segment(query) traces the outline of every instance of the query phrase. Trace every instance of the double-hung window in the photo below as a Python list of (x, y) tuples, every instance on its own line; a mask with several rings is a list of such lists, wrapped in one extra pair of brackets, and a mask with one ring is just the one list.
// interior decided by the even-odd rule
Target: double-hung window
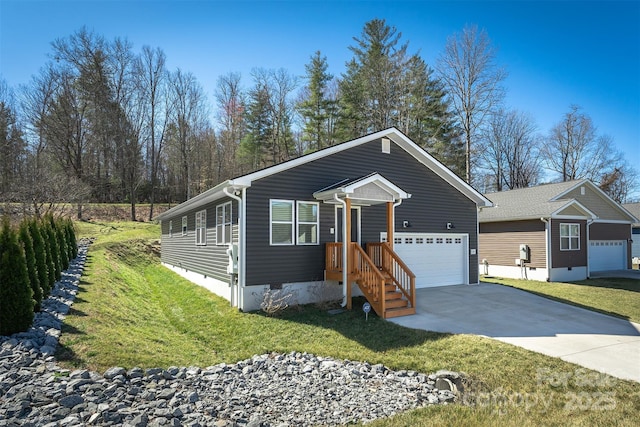
[(232, 205), (230, 201), (225, 203), (217, 206), (216, 209), (216, 245), (222, 245), (231, 243), (232, 237)]
[(187, 234), (187, 216), (183, 216), (182, 219), (182, 236), (188, 235)]
[(319, 204), (316, 202), (307, 202), (297, 201), (297, 245), (313, 245), (318, 244), (319, 224)]
[(271, 200), (270, 207), (270, 239), (271, 245), (294, 245), (294, 202), (289, 200)]
[(270, 200), (270, 241), (271, 245), (317, 245), (319, 241), (319, 202), (311, 202), (287, 200), (274, 200)]
[(173, 234), (173, 221), (171, 221), (173, 220), (169, 221), (169, 237), (171, 238)]
[(580, 250), (580, 224), (560, 223), (560, 249), (564, 251), (573, 250)]
[(202, 246), (206, 245), (206, 210), (196, 212), (195, 223), (196, 241), (196, 245), (200, 245)]

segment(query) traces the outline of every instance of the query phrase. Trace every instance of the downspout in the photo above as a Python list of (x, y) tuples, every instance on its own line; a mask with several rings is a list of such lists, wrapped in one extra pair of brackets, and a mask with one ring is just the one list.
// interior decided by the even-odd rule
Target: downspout
[(236, 306), (241, 309), (242, 305), (240, 304), (239, 297), (240, 293), (238, 289), (244, 279), (244, 275), (242, 269), (242, 265), (244, 246), (242, 243), (242, 239), (244, 235), (242, 224), (244, 218), (243, 211), (243, 198), (235, 195), (235, 191), (229, 193), (228, 187), (224, 187), (223, 190), (224, 194), (237, 201), (238, 205), (238, 271), (237, 284), (235, 290), (233, 284), (231, 286), (231, 301), (232, 307), (234, 302), (234, 291), (237, 297), (235, 298)]
[(540, 220), (545, 223), (545, 250), (547, 277), (547, 281), (550, 282), (551, 280), (551, 264), (552, 260), (551, 251), (552, 250), (551, 243), (551, 222), (550, 218), (548, 219), (541, 217)]
[(343, 253), (343, 270), (342, 274), (343, 290), (343, 300), (340, 306), (345, 307), (347, 304), (347, 282), (348, 278), (347, 265), (348, 265), (347, 260), (348, 254), (346, 242), (347, 240), (346, 219), (347, 221), (346, 202), (340, 199), (337, 194), (334, 194), (334, 200), (342, 205), (343, 216), (342, 217), (342, 239), (343, 245), (342, 249)]
[(594, 219), (589, 219), (588, 221), (587, 219), (586, 230), (586, 240), (585, 244), (587, 259), (587, 278), (591, 277), (590, 276), (590, 264), (589, 260), (590, 244), (590, 226), (594, 221)]
[[(398, 199), (398, 201), (393, 204), (392, 215), (391, 221), (391, 225), (393, 232), (394, 237), (395, 235), (395, 208), (401, 205), (403, 200), (404, 199)], [(393, 236), (387, 236), (387, 242), (389, 243), (389, 247), (393, 249), (394, 245), (393, 238)]]

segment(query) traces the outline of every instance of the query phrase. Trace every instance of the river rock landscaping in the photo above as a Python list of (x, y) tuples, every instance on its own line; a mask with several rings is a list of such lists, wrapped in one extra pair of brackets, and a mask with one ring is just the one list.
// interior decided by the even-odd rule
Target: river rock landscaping
[(172, 367), (165, 369), (111, 368), (102, 374), (85, 370), (68, 370), (57, 365), (54, 355), (64, 318), (75, 298), (90, 242), (80, 241), (78, 255), (42, 305), (42, 310), (35, 316), (33, 326), (26, 332), (0, 338), (0, 426), (76, 426), (85, 425), (258, 427), (275, 426), (341, 425), (348, 423), (364, 423), (421, 406), (454, 403), (462, 388), (463, 378), (458, 372), (442, 371), (429, 375), (410, 371), (393, 371), (382, 365), (325, 358), (305, 353), (271, 354), (257, 355), (234, 364), (220, 364), (204, 368), (194, 367)]

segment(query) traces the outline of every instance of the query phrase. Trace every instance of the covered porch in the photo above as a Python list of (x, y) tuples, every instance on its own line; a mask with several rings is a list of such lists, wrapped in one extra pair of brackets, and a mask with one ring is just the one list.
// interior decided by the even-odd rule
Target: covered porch
[[(379, 316), (386, 318), (415, 314), (416, 301), (415, 294), (415, 276), (407, 266), (393, 250), (394, 218), (395, 207), (412, 196), (376, 172), (354, 180), (344, 180), (314, 193), (315, 198), (323, 202), (342, 206), (341, 225), (342, 232), (336, 236), (336, 242), (327, 243), (325, 253), (325, 280), (334, 280), (342, 283), (343, 287), (344, 306), (352, 309), (352, 284), (356, 284)], [(368, 242), (365, 249), (357, 242), (352, 241), (352, 220), (351, 209), (357, 207), (364, 208), (382, 204), (386, 204), (386, 242)]]

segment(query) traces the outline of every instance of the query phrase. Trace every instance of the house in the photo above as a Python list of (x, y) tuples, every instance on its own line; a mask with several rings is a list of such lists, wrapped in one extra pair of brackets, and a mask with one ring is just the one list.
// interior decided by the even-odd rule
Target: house
[[(632, 244), (631, 255), (633, 259), (640, 258), (640, 222), (635, 222), (632, 226)], [(633, 215), (637, 218), (640, 218), (640, 203), (631, 203), (629, 204), (623, 204), (622, 206)], [(640, 264), (640, 262), (636, 262), (636, 264)]]
[(496, 206), (491, 208), (482, 208), (479, 214), (479, 240), (480, 272), (494, 276), (549, 281), (569, 281), (586, 279), (593, 272), (631, 268), (631, 226), (637, 219), (588, 180), (571, 181), (528, 188), (485, 194)]
[(302, 305), (332, 295), (350, 307), (352, 294), (363, 293), (380, 316), (387, 317), (415, 313), (415, 288), (459, 284), (474, 284), (478, 282), (477, 260), (477, 208), (491, 205), (490, 201), (471, 187), (394, 127), (226, 181), (158, 216), (161, 223), (161, 260), (164, 265), (227, 299), (244, 311), (258, 309), (267, 290), (281, 289)]

